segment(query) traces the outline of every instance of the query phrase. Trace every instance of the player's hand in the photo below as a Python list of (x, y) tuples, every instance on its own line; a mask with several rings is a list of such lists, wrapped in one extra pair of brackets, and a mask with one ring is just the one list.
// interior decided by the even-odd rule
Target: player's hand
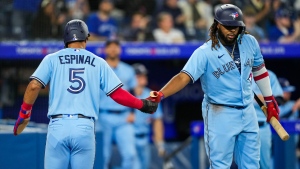
[(141, 99), (141, 100), (143, 103), (143, 107), (140, 109), (139, 110), (145, 113), (152, 114), (157, 110), (158, 104), (157, 102), (152, 101), (147, 98), (148, 99)]
[(155, 143), (156, 149), (157, 147), (158, 154), (161, 158), (162, 157), (164, 156), (166, 152), (165, 149), (165, 145), (163, 141)]
[(24, 106), (21, 106), (21, 107), (18, 118), (14, 126), (14, 131), (13, 129), (14, 135), (18, 135), (17, 130), (18, 132), (18, 127), (22, 124), (26, 122), (27, 124), (30, 119), (32, 109), (26, 110), (22, 107)]
[(133, 123), (135, 121), (135, 117), (134, 113), (129, 113), (129, 115), (128, 115), (126, 120), (127, 120), (128, 123)]
[(164, 94), (160, 91), (152, 91), (151, 90), (150, 95), (147, 99), (147, 100), (151, 100), (151, 101), (159, 103), (164, 97)]
[(279, 120), (279, 115), (280, 109), (279, 111), (278, 105), (274, 97), (272, 96), (270, 97), (266, 97), (264, 98), (267, 105), (267, 114), (268, 114), (267, 118), (267, 122), (270, 122), (270, 120), (273, 116), (274, 117), (278, 120)]

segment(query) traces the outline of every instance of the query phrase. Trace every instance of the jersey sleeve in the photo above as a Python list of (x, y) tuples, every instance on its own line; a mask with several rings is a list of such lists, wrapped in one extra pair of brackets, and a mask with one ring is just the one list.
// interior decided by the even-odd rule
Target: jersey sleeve
[(205, 72), (207, 63), (207, 58), (203, 52), (199, 47), (198, 49), (196, 49), (185, 65), (181, 72), (187, 73), (186, 74), (190, 77), (193, 82), (193, 83)]
[(254, 56), (254, 58), (253, 67), (257, 67), (261, 66), (264, 62), (260, 47), (257, 41), (253, 36), (252, 39), (252, 40), (254, 44), (254, 53), (255, 51)]
[(42, 84), (42, 88), (45, 88), (46, 86), (49, 82), (51, 77), (52, 71), (53, 70), (52, 67), (50, 56), (46, 56), (42, 61), (38, 67), (35, 71), (30, 77), (30, 80), (32, 80), (34, 79), (38, 81)]
[(101, 75), (100, 80), (100, 86), (101, 90), (103, 90), (106, 94), (108, 96), (117, 89), (123, 86), (123, 85), (120, 80), (109, 66), (105, 61), (101, 62), (103, 63), (101, 67), (100, 74)]
[(270, 79), (271, 86), (272, 92), (275, 97), (282, 96), (283, 98), (283, 91), (276, 75), (272, 71), (268, 71)]

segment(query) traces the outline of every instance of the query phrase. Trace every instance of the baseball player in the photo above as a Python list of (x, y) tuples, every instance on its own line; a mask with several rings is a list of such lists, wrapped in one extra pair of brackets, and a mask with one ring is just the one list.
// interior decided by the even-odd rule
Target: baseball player
[[(260, 169), (270, 169), (271, 167), (271, 151), (272, 135), (270, 126), (271, 125), (266, 122), (266, 118), (263, 112), (260, 107), (256, 101), (254, 101), (254, 106), (257, 116), (259, 128), (260, 140), (261, 144), (260, 149), (260, 159), (259, 163), (260, 165)], [(276, 75), (272, 71), (268, 70), (270, 81), (272, 91), (279, 106), (279, 108), (283, 101), (283, 91), (280, 85)], [(262, 101), (263, 97), (258, 87), (254, 82), (252, 86), (253, 90)]]
[(121, 88), (122, 83), (104, 60), (85, 49), (89, 34), (86, 24), (80, 20), (71, 20), (66, 24), (64, 32), (64, 40), (65, 48), (54, 53), (47, 55), (30, 78), (30, 82), (26, 90), (19, 115), (14, 127), (14, 134), (17, 135), (24, 129), (24, 122), (29, 120), (33, 105), (41, 88), (45, 88), (49, 84), (50, 91), (49, 98), (49, 109), (47, 115), (50, 119), (47, 136), (45, 155), (45, 169), (67, 169), (70, 163), (71, 169), (92, 169), (95, 156), (95, 146), (94, 121), (99, 117), (97, 116), (100, 106), (100, 89), (115, 101), (123, 105), (139, 109), (143, 112), (153, 112), (157, 107), (157, 103), (155, 104), (146, 99), (139, 100)]
[(245, 25), (243, 21), (243, 14), (239, 8), (231, 4), (225, 4), (218, 7), (215, 12), (214, 22), (210, 28), (210, 39), (196, 50), (194, 52), (180, 73), (175, 76), (158, 92), (152, 92), (157, 97), (152, 97), (157, 101), (174, 94), (179, 91), (191, 81), (193, 82), (200, 78), (204, 97), (202, 104), (202, 111), (205, 127), (205, 133), (204, 137), (205, 141), (206, 151), (210, 164), (210, 169), (228, 169), (232, 163), (233, 155), (238, 168), (259, 168), (259, 150), (260, 146), (259, 137), (259, 129), (253, 104), (252, 77), (253, 77), (261, 92), (267, 105), (268, 116), (267, 121), (273, 116), (278, 119), (279, 110), (271, 90), (269, 76), (258, 43), (254, 37), (245, 31)]
[(280, 117), (284, 119), (296, 120), (298, 117), (298, 109), (296, 108), (295, 107), (297, 101), (293, 100), (291, 100), (291, 95), (295, 90), (295, 86), (290, 85), (289, 81), (285, 78), (280, 77), (279, 80), (281, 86), (283, 90), (283, 96), (284, 102), (283, 104), (279, 106), (281, 112)]
[[(135, 143), (134, 138), (133, 115), (131, 109), (127, 107), (120, 105), (116, 103), (103, 92), (101, 93), (100, 110), (99, 121), (101, 125), (103, 130), (103, 149), (104, 163), (103, 169), (107, 169), (109, 164), (110, 159), (112, 150), (112, 144), (114, 140), (117, 145), (122, 158), (121, 169), (132, 169), (136, 159), (136, 152), (134, 144)], [(120, 79), (123, 84), (123, 88), (131, 92), (136, 86), (136, 80), (134, 70), (132, 66), (120, 61), (121, 48), (118, 40), (114, 39), (109, 39), (104, 45), (105, 59), (109, 65), (115, 73)]]
[[(162, 111), (160, 104), (155, 114), (149, 115), (151, 114), (143, 114), (138, 112), (138, 110), (134, 112), (135, 116), (134, 124), (135, 134), (135, 146), (137, 153), (137, 159), (135, 169), (149, 169), (150, 153), (150, 146), (149, 141), (151, 122), (152, 124), (154, 133), (153, 138), (155, 144), (157, 148), (159, 155), (163, 155), (165, 151), (164, 146), (163, 132)], [(143, 98), (148, 96), (151, 90), (146, 87), (148, 83), (147, 74), (148, 72), (146, 68), (143, 64), (137, 63), (133, 65), (135, 71), (137, 82), (137, 86), (134, 90), (134, 93), (137, 98)]]

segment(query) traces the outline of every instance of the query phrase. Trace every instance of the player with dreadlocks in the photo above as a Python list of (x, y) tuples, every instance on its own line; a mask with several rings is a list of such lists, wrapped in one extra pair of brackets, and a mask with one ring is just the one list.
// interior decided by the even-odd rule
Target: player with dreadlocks
[(192, 80), (193, 82), (200, 78), (202, 89), (205, 94), (202, 104), (202, 111), (205, 127), (205, 142), (206, 150), (210, 163), (210, 169), (226, 169), (230, 168), (232, 162), (233, 156), (239, 168), (259, 168), (259, 156), (260, 152), (259, 129), (256, 113), (253, 104), (252, 77), (253, 77), (261, 92), (267, 105), (268, 116), (267, 121), (272, 117), (278, 118), (279, 109), (271, 91), (269, 76), (257, 41), (252, 35), (245, 33), (245, 25), (243, 22), (243, 14), (239, 8), (230, 4), (225, 4), (217, 8), (215, 15), (215, 20), (210, 29), (210, 39), (196, 50), (194, 52), (180, 73), (176, 75), (158, 92), (153, 92), (156, 97), (157, 101), (170, 96), (181, 90)]

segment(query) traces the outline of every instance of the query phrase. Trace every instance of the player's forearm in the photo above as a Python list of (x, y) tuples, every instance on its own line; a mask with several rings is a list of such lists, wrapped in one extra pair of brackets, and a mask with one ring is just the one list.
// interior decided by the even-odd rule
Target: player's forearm
[(174, 76), (160, 91), (164, 94), (164, 98), (165, 98), (174, 94), (179, 91), (187, 85), (190, 81), (191, 80), (189, 76), (186, 74), (182, 72), (180, 72), (180, 73)]
[(153, 123), (154, 138), (153, 138), (155, 143), (163, 142), (164, 140), (163, 136), (164, 134), (164, 130), (163, 123), (161, 119), (155, 119)]
[(253, 73), (254, 79), (259, 88), (261, 92), (264, 97), (268, 97), (272, 96), (272, 92), (270, 83), (270, 79), (266, 68), (265, 67), (263, 63), (261, 66), (254, 68), (253, 69)]
[(142, 108), (143, 104), (143, 102), (139, 99), (130, 94), (128, 91), (121, 89), (123, 88), (119, 88), (109, 95), (114, 101), (124, 106), (125, 106), (133, 108), (138, 109)]
[(42, 87), (41, 83), (36, 80), (33, 79), (28, 85), (25, 92), (24, 96), (23, 101), (28, 104), (34, 104), (35, 101), (38, 96), (39, 92)]

